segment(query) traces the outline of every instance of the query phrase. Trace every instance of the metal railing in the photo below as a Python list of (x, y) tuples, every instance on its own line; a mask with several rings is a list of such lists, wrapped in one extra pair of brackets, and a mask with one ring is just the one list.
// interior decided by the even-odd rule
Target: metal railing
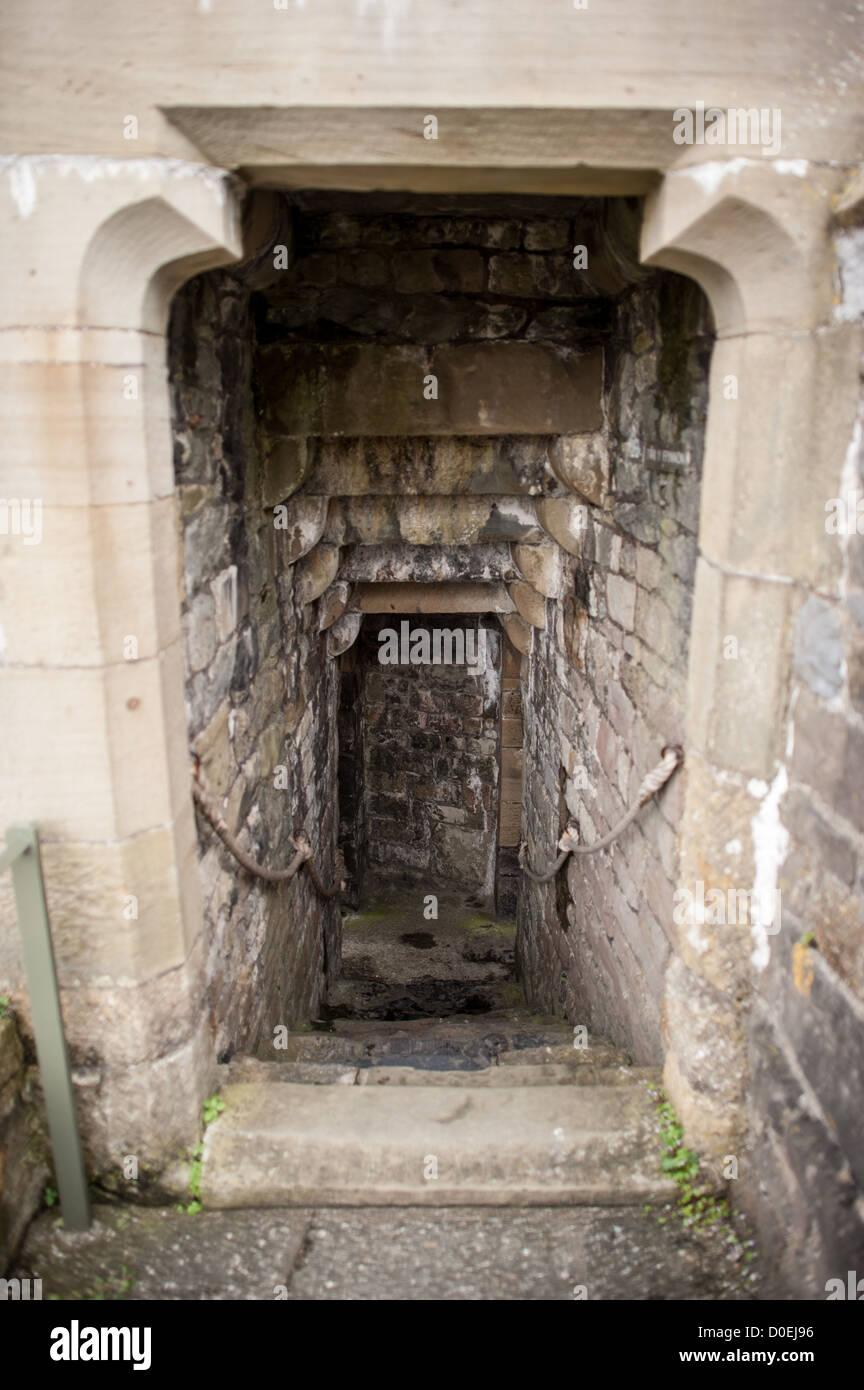
[(90, 1228), (90, 1203), (62, 1016), (36, 827), (30, 823), (10, 827), (6, 834), (6, 849), (0, 853), (0, 873), (11, 868), (42, 1088), (44, 1096), (64, 1227), (75, 1232)]

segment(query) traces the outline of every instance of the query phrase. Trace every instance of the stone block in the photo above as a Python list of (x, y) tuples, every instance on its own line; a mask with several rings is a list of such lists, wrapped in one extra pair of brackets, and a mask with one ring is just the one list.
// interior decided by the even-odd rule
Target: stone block
[(504, 585), (466, 582), (432, 583), (422, 584), (382, 582), (356, 585), (354, 600), (361, 613), (448, 614), (497, 612), (513, 616), (514, 604)]
[(438, 376), (443, 422), (449, 431), (461, 433), (497, 433), (569, 434), (596, 428), (600, 425), (600, 394), (602, 382), (602, 356), (597, 352), (581, 355), (562, 349), (523, 343), (492, 344), (443, 348), (432, 354), (432, 371)]
[[(4, 363), (0, 375), (0, 414), (8, 444), (4, 468), (4, 495), (40, 498), (51, 507), (80, 507), (130, 504), (170, 495), (173, 488), (167, 391), (165, 386), (164, 339), (147, 347), (147, 359), (121, 366), (74, 362)], [(161, 452), (149, 448), (150, 439), (162, 439)], [(135, 396), (129, 397), (129, 382), (134, 377)], [(161, 364), (155, 360), (161, 348)]]
[(563, 571), (561, 551), (557, 545), (548, 545), (542, 546), (521, 544), (511, 545), (511, 551), (514, 561), (525, 580), (536, 589), (538, 593), (547, 598), (561, 598), (563, 589)]
[(864, 756), (864, 736), (854, 723), (848, 720), (837, 710), (828, 710), (810, 691), (802, 691), (796, 709), (796, 736), (790, 769), (792, 779), (816, 791), (823, 801), (860, 833), (864, 825), (864, 786), (859, 772)]
[(341, 553), (339, 547), (319, 544), (298, 562), (295, 571), (295, 590), (298, 603), (305, 605), (313, 602), (327, 590), (337, 576)]
[(542, 498), (535, 503), (537, 519), (544, 529), (567, 553), (578, 557), (583, 555), (588, 524), (588, 510), (586, 505), (570, 499)]
[[(700, 540), (705, 556), (716, 564), (768, 576), (786, 576), (828, 592), (837, 592), (842, 552), (836, 535), (827, 532), (830, 499), (841, 498), (841, 474), (853, 431), (859, 396), (858, 367), (861, 351), (860, 328), (846, 325), (817, 334), (777, 337), (757, 333), (716, 343), (711, 366), (711, 409), (707, 428), (701, 502)], [(738, 382), (736, 398), (726, 399), (723, 381), (731, 375)], [(785, 402), (779, 416), (765, 410), (766, 398)]]
[(581, 275), (573, 266), (571, 257), (563, 255), (552, 255), (517, 253), (504, 253), (491, 256), (489, 264), (489, 289), (491, 293), (528, 298), (582, 298), (585, 294), (585, 285)]
[(568, 489), (598, 506), (604, 506), (607, 502), (610, 483), (610, 468), (606, 442), (602, 434), (598, 433), (576, 433), (556, 439), (549, 452), (549, 463), (556, 476)]
[(514, 581), (507, 586), (510, 595), (521, 618), (534, 629), (541, 629), (545, 627), (546, 619), (546, 604), (542, 595), (531, 585), (522, 581)]
[[(718, 764), (758, 778), (772, 778), (781, 752), (781, 717), (785, 688), (789, 587), (781, 583), (721, 574), (701, 558), (698, 565), (691, 641), (689, 701), (689, 742)], [(724, 657), (724, 640), (730, 636), (737, 640), (737, 657)], [(742, 721), (741, 710), (747, 710), (747, 719)]]
[(479, 250), (415, 250), (398, 253), (393, 260), (394, 287), (401, 293), (413, 294), (418, 292), (481, 293), (485, 286), (485, 262)]
[(637, 548), (636, 559), (636, 580), (640, 587), (644, 588), (650, 592), (655, 589), (659, 581), (662, 567), (662, 561), (659, 554), (655, 551), (641, 545)]
[(501, 738), (503, 747), (521, 748), (523, 741), (522, 718), (503, 718), (501, 722)]
[(742, 1099), (746, 1088), (747, 1066), (745, 1036), (746, 1018), (729, 997), (713, 989), (687, 969), (680, 957), (674, 956), (666, 973), (666, 986), (663, 1005), (664, 1033), (675, 1055), (678, 1074), (693, 1092), (703, 1093), (728, 1107), (733, 1114)]
[(507, 613), (502, 618), (502, 625), (509, 641), (515, 651), (526, 655), (530, 654), (532, 647), (532, 632), (537, 630), (530, 625), (517, 613)]
[[(6, 538), (3, 563), (6, 585), (17, 597), (4, 616), (7, 662), (18, 665), (82, 666), (122, 660), (130, 649), (127, 638), (135, 638), (137, 656), (152, 656), (179, 637), (179, 618), (175, 503), (172, 496), (148, 506), (102, 506), (91, 509), (45, 507), (42, 512), (40, 543), (31, 545), (23, 536)], [(90, 582), (71, 583), (72, 576), (91, 575)], [(59, 592), (65, 594), (62, 605), (55, 600)]]
[(601, 420), (602, 357), (598, 351), (581, 355), (565, 348), (516, 342), (440, 347), (429, 353), (417, 348), (362, 345), (267, 347), (261, 352), (259, 368), (266, 407), (265, 426), (280, 435), (423, 436), (442, 434), (570, 434), (599, 427)]
[(571, 224), (567, 219), (559, 218), (548, 219), (533, 219), (526, 224), (524, 236), (524, 246), (527, 251), (569, 250), (571, 238)]
[(310, 466), (309, 451), (306, 437), (299, 435), (268, 440), (264, 449), (261, 473), (261, 505), (266, 508), (274, 507), (287, 501), (300, 487), (308, 474)]
[(610, 618), (626, 631), (632, 632), (634, 628), (636, 605), (636, 586), (629, 580), (614, 574), (608, 574), (606, 581), (606, 592), (607, 610)]
[(820, 598), (811, 597), (802, 606), (796, 615), (794, 665), (795, 672), (819, 696), (829, 700), (840, 691), (843, 681), (844, 647), (838, 609)]

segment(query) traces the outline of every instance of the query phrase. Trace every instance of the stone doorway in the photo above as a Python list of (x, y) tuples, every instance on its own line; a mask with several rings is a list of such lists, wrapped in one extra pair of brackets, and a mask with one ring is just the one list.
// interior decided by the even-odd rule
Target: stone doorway
[[(517, 957), (522, 982), (533, 1004), (610, 1036), (642, 1062), (661, 1061), (660, 1011), (672, 937), (679, 801), (671, 791), (616, 853), (572, 869), (550, 888), (523, 882), (516, 853), (523, 839), (531, 863), (546, 865), (568, 820), (590, 842), (618, 819), (664, 744), (681, 742), (712, 323), (706, 300), (690, 281), (638, 265), (639, 199), (431, 196), (306, 192), (276, 197), (263, 249), (241, 268), (199, 276), (176, 298), (170, 335), (177, 482), (183, 523), (185, 648), (190, 739), (231, 826), (268, 863), (288, 862), (291, 834), (302, 824), (325, 866), (341, 847), (348, 867), (348, 905), (363, 901), (364, 875), (461, 888), (481, 906), (518, 921)], [(209, 947), (207, 995), (218, 1057), (259, 1047), (274, 1028), (317, 1016), (340, 966), (340, 914), (301, 883), (271, 891), (238, 881), (222, 850), (204, 837), (201, 867)], [(442, 666), (381, 665), (375, 654), (382, 629), (483, 631), (490, 670), (469, 689)]]
[(502, 725), (502, 634), (494, 615), (406, 614), (367, 614), (355, 645), (342, 656), (339, 738), (340, 842), (348, 874), (347, 903), (359, 902), (365, 878), (411, 880), (431, 892), (445, 885), (462, 890), (475, 907), (494, 908), (498, 894), (498, 857), (500, 840), (502, 739), (510, 737), (512, 725)]

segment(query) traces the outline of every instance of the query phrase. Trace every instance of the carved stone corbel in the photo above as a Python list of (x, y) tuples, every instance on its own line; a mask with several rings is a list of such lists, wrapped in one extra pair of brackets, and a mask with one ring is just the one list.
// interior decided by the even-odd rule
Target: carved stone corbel
[(319, 605), (319, 633), (329, 629), (342, 615), (346, 610), (351, 594), (351, 584), (345, 580), (337, 580), (327, 589), (321, 597)]
[(340, 560), (340, 548), (336, 546), (318, 545), (308, 553), (297, 566), (296, 583), (296, 595), (301, 604), (306, 605), (318, 599), (336, 578)]
[(327, 633), (327, 653), (329, 658), (335, 658), (349, 649), (357, 639), (362, 622), (362, 614), (354, 609), (345, 612), (334, 623)]

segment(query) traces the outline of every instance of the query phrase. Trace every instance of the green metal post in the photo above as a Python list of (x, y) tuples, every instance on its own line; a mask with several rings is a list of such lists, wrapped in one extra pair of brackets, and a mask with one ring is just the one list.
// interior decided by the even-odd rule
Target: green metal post
[(7, 829), (7, 850), (0, 858), (0, 871), (9, 865), (13, 878), (42, 1087), (44, 1093), (64, 1226), (72, 1231), (86, 1230), (90, 1224), (90, 1204), (63, 1024), (47, 907), (45, 899), (37, 831), (34, 825), (17, 825)]

